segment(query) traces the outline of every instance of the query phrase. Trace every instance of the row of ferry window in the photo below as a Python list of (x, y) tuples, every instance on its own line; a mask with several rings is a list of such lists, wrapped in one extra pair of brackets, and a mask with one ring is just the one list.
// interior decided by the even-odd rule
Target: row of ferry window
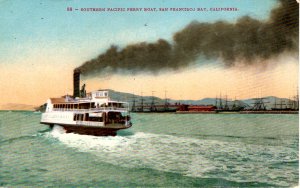
[[(81, 103), (79, 104), (54, 104), (53, 106), (54, 108), (67, 109), (86, 109), (93, 108), (95, 107), (95, 103)], [(96, 108), (101, 107), (112, 107), (125, 108), (124, 104), (122, 103), (108, 103), (108, 105), (103, 104), (99, 106), (99, 104), (97, 104)]]
[(93, 103), (81, 103), (79, 104), (54, 104), (53, 106), (54, 108), (69, 109), (87, 109), (95, 107), (95, 104)]

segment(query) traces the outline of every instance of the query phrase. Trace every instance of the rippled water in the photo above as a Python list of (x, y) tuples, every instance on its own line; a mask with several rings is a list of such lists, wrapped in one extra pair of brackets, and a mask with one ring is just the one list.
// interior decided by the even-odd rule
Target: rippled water
[(134, 124), (132, 128), (118, 132), (116, 137), (101, 137), (72, 134), (66, 134), (61, 127), (55, 126), (53, 130), (39, 124), (40, 114), (29, 112), (0, 112), (0, 155), (0, 186), (75, 186), (134, 187), (138, 186), (147, 187), (152, 186), (156, 187), (163, 186), (178, 187), (229, 186), (246, 187), (257, 186), (268, 187), (272, 186), (287, 187), (298, 185), (298, 139), (298, 115), (242, 114), (132, 114)]

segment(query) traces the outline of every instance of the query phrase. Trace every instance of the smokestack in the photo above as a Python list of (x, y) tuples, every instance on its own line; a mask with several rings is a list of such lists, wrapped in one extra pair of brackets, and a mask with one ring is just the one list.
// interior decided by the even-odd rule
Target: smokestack
[(73, 96), (74, 98), (79, 97), (80, 97), (80, 73), (81, 73), (79, 69), (75, 69), (73, 75)]

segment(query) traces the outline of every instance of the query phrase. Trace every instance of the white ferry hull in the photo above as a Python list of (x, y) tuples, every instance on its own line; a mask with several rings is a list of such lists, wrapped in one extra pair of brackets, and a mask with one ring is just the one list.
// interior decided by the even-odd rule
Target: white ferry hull
[(52, 127), (53, 129), (54, 125), (58, 125), (62, 127), (66, 130), (66, 133), (73, 133), (86, 135), (103, 136), (115, 136), (117, 135), (117, 131), (122, 129), (126, 129), (132, 126), (131, 125), (131, 124), (127, 126), (126, 125), (118, 124), (114, 124), (114, 126), (108, 126), (110, 125), (103, 127), (97, 127), (80, 125), (60, 124), (62, 123), (56, 124), (54, 124), (42, 122), (40, 123), (46, 124), (50, 126), (51, 129)]

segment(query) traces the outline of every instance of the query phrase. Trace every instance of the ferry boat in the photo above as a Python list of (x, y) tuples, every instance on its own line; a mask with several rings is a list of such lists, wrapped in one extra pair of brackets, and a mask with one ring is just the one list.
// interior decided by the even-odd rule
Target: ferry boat
[(59, 98), (51, 98), (47, 100), (46, 108), (41, 118), (41, 123), (46, 124), (52, 127), (56, 125), (62, 126), (66, 131), (68, 133), (72, 132), (80, 134), (84, 134), (100, 136), (115, 136), (120, 129), (126, 129), (132, 126), (129, 113), (129, 103), (110, 100), (109, 91), (105, 90), (99, 90), (86, 94), (83, 84), (83, 89), (79, 91), (78, 87), (79, 83), (79, 74), (74, 72), (74, 96), (66, 96)]

